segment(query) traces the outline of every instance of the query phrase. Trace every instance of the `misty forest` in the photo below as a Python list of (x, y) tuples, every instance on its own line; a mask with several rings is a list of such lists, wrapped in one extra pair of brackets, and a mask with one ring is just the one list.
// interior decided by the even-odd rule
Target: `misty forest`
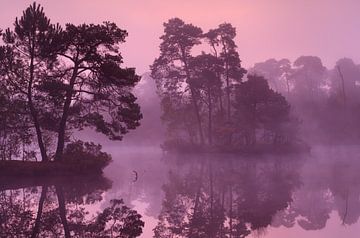
[[(329, 64), (329, 59), (313, 54), (280, 52), (284, 57), (257, 50), (255, 45), (247, 45), (247, 51), (262, 55), (256, 61), (244, 54), (242, 40), (250, 37), (236, 22), (220, 20), (215, 24), (197, 25), (198, 20), (191, 21), (191, 12), (183, 17), (167, 17), (156, 26), (162, 34), (152, 33), (156, 39), (138, 39), (118, 20), (114, 20), (102, 13), (99, 21), (59, 20), (56, 10), (48, 14), (51, 3), (40, 4), (35, 2), (26, 4), (11, 20), (7, 26), (1, 25), (0, 58), (0, 238), (37, 237), (123, 237), (188, 238), (303, 237), (357, 237), (360, 231), (360, 126), (360, 60), (342, 53)], [(150, 60), (141, 73), (138, 64), (132, 65), (127, 59), (146, 58), (148, 53)], [(147, 52), (141, 52), (141, 41), (152, 46)], [(271, 40), (261, 39), (265, 47), (271, 48)], [(132, 41), (136, 41), (138, 45), (129, 51)], [(132, 21), (143, 21), (133, 17)]]

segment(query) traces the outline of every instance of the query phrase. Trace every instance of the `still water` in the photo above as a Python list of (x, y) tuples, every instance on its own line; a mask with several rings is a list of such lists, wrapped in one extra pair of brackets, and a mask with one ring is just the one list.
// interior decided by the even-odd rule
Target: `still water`
[(43, 180), (15, 179), (7, 180), (3, 179), (0, 184), (0, 237), (168, 237), (263, 237), (267, 238), (340, 237), (359, 237), (360, 231), (360, 149), (356, 146), (315, 147), (310, 154), (305, 155), (277, 156), (273, 155), (261, 156), (250, 156), (210, 155), (192, 156), (166, 155), (156, 148), (125, 148), (108, 146), (103, 149), (112, 153), (114, 162), (106, 168), (104, 176), (97, 176), (77, 178), (54, 178)]

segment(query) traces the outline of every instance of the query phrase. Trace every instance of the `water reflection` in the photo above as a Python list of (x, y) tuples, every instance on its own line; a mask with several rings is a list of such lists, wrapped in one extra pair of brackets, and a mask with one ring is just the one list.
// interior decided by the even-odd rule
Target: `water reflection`
[(228, 158), (221, 160), (211, 157), (206, 158), (191, 158), (175, 170), (170, 171), (168, 182), (163, 186), (165, 197), (158, 224), (154, 230), (154, 237), (245, 237), (250, 234), (252, 230), (260, 230), (268, 226), (276, 213), (288, 207), (292, 200), (292, 193), (300, 186), (299, 161), (289, 161), (283, 158), (260, 160), (255, 158), (251, 159)]
[(359, 172), (360, 166), (360, 159), (357, 155), (358, 153), (349, 154), (349, 150), (341, 150), (345, 153), (340, 154), (336, 153), (334, 154), (328, 153), (326, 157), (316, 158), (307, 162), (303, 169), (302, 176), (303, 186), (296, 191), (293, 195), (294, 199), (293, 203), (285, 210), (277, 214), (272, 225), (275, 226), (283, 225), (288, 227), (297, 223), (302, 228), (306, 230), (320, 230), (325, 228), (333, 210), (337, 213), (342, 225), (352, 225), (358, 222), (360, 215), (360, 176)]
[[(312, 155), (300, 156), (265, 156), (261, 158), (233, 158), (225, 156), (210, 156), (202, 158), (187, 157), (175, 158), (167, 157), (168, 161), (177, 161), (169, 172), (167, 181), (163, 187), (165, 196), (153, 237), (245, 237), (249, 236), (280, 237), (276, 235), (280, 230), (285, 234), (292, 229), (300, 228), (304, 231), (317, 231), (315, 237), (330, 237), (321, 233), (330, 219), (339, 219), (338, 226), (328, 227), (328, 231), (358, 223), (360, 215), (360, 161), (355, 154), (347, 153), (347, 155), (329, 152), (321, 155), (315, 151)], [(291, 237), (304, 237), (298, 232)], [(357, 237), (354, 233), (347, 237)], [(336, 211), (338, 218), (334, 218)]]
[(359, 222), (360, 210), (360, 148), (333, 149), (326, 147), (318, 150), (314, 149), (311, 155), (295, 156), (233, 157), (226, 155), (172, 156), (156, 152), (134, 150), (121, 154), (113, 152), (114, 162), (106, 169), (105, 174), (112, 182), (102, 177), (23, 180), (0, 178), (0, 237), (67, 237), (122, 237), (218, 237), (222, 238), (253, 237), (277, 238), (282, 237), (302, 238), (337, 237), (358, 237), (360, 230)]
[(0, 231), (1, 237), (138, 237), (142, 232), (143, 222), (140, 215), (134, 210), (127, 207), (121, 199), (114, 199), (109, 202), (104, 209), (97, 212), (95, 208), (102, 202), (104, 192), (111, 188), (111, 182), (103, 177), (94, 177), (54, 178), (39, 178), (31, 180), (28, 179), (2, 178), (0, 185), (0, 203), (1, 207), (0, 222)]

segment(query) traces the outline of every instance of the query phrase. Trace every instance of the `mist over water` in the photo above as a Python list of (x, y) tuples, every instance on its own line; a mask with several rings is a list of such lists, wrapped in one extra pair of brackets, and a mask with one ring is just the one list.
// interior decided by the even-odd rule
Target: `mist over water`
[[(163, 235), (171, 233), (175, 237), (187, 237), (186, 232), (192, 229), (197, 234), (205, 234), (210, 237), (211, 233), (218, 234), (219, 230), (225, 233), (229, 226), (229, 207), (232, 200), (234, 234), (252, 237), (327, 237), (339, 237), (339, 234), (347, 234), (346, 237), (356, 237), (359, 231), (360, 202), (359, 197), (360, 192), (359, 171), (360, 167), (359, 156), (360, 149), (354, 146), (339, 146), (335, 147), (319, 146), (313, 149), (310, 155), (243, 157), (221, 155), (183, 156), (170, 156), (146, 149), (136, 152), (126, 152), (118, 154), (119, 161), (112, 164), (106, 172), (115, 183), (105, 197), (120, 195), (129, 198), (128, 202), (134, 209), (142, 211), (145, 219), (145, 227), (143, 237), (152, 237), (154, 228)], [(134, 169), (138, 174), (138, 180), (134, 182)], [(197, 202), (198, 210), (194, 211)]]
[[(53, 10), (59, 5), (41, 0), (46, 8), (34, 1), (9, 25), (3, 26), (8, 20), (0, 22), (0, 183), (0, 238), (50, 237), (83, 238), (99, 237), (150, 238), (281, 238), (360, 237), (360, 66), (355, 43), (360, 34), (356, 30), (356, 1), (341, 4), (331, 1), (305, 4), (300, 1), (263, 3), (251, 1), (206, 1), (170, 3), (159, 1), (129, 3), (112, 1), (106, 3), (74, 3), (68, 14), (76, 9), (76, 18), (69, 17), (68, 23)], [(95, 21), (78, 24), (79, 19), (86, 16)], [(106, 21), (98, 21), (102, 14), (100, 9), (106, 10)], [(342, 38), (343, 44), (333, 42)], [(118, 14), (124, 21), (119, 23)]]
[[(70, 217), (81, 207), (89, 214), (84, 217), (92, 217), (110, 206), (113, 199), (122, 199), (127, 207), (140, 214), (145, 225), (141, 237), (190, 237), (189, 232), (195, 235), (201, 234), (207, 237), (219, 237), (228, 234), (231, 226), (233, 236), (248, 237), (341, 237), (357, 237), (360, 231), (360, 176), (360, 147), (348, 145), (338, 146), (314, 146), (310, 153), (279, 155), (264, 154), (260, 155), (203, 154), (199, 155), (170, 154), (164, 153), (158, 146), (120, 146), (115, 143), (106, 144), (103, 149), (112, 154), (113, 161), (104, 171), (105, 181), (97, 183), (73, 180), (49, 181), (47, 196), (44, 205), (45, 214), (42, 222), (41, 231), (49, 237), (55, 237), (54, 234), (63, 234), (62, 222), (56, 209), (58, 205), (56, 193), (61, 187), (65, 198), (69, 227), (73, 229), (82, 224)], [(1, 181), (1, 208), (10, 211), (2, 227), (2, 231), (12, 223), (15, 234), (27, 234), (15, 218), (23, 215), (24, 210), (33, 214), (30, 220), (35, 219), (43, 185), (12, 181)], [(49, 232), (47, 225), (57, 226), (57, 233)], [(10, 204), (18, 204), (18, 210), (11, 210)], [(52, 215), (55, 223), (49, 223)]]

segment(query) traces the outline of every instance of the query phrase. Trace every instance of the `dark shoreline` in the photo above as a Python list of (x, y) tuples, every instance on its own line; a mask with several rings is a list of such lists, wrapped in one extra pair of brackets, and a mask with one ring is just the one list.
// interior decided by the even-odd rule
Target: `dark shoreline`
[(0, 161), (0, 176), (20, 176), (25, 177), (58, 176), (84, 175), (95, 174), (102, 174), (102, 170), (108, 165), (102, 161), (94, 160), (65, 161), (57, 162), (58, 161), (40, 162), (29, 161), (9, 160)]

